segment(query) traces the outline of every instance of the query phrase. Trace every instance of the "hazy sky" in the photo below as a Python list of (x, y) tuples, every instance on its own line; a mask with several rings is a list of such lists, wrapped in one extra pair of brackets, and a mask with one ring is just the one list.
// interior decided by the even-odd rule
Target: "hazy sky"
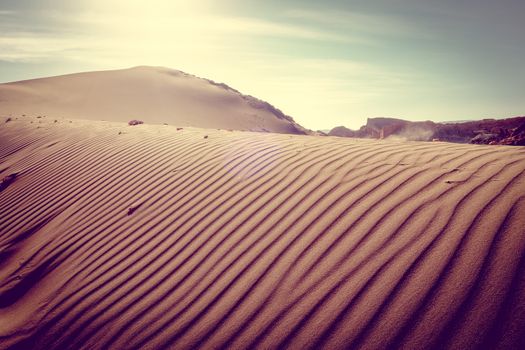
[(251, 1), (247, 0), (187, 1), (157, 0), (140, 1), (126, 0), (80, 0), (76, 1), (42, 0), (0, 0), (0, 82), (4, 82), (83, 71), (123, 68), (139, 65), (165, 66), (226, 83), (240, 91), (268, 101), (308, 128), (324, 129), (339, 125), (357, 128), (369, 117), (389, 116), (415, 120), (457, 120), (525, 115), (525, 0), (349, 0), (345, 1), (281, 0)]

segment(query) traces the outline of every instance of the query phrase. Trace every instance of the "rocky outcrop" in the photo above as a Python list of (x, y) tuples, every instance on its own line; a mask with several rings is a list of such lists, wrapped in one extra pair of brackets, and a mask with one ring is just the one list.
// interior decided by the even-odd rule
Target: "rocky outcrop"
[(393, 118), (367, 118), (367, 124), (355, 131), (342, 126), (336, 127), (329, 132), (329, 135), (334, 136), (346, 137), (369, 138), (374, 138), (379, 139), (397, 137), (409, 140), (421, 140), (426, 141), (431, 139), (435, 128), (435, 123), (429, 121), (423, 122), (414, 122)]
[(329, 136), (348, 137), (359, 137), (357, 134), (358, 132), (347, 128), (343, 126), (337, 126), (339, 127), (335, 127), (331, 130), (328, 133)]
[(519, 126), (519, 127), (511, 129), (510, 131), (510, 135), (509, 135), (498, 140), (493, 140), (488, 143), (491, 144), (510, 145), (525, 146), (525, 121), (524, 123)]
[(449, 123), (439, 124), (439, 128), (436, 130), (435, 137), (448, 141), (453, 142), (484, 144), (498, 144), (512, 135), (513, 130), (525, 124), (525, 117), (514, 117), (516, 118), (500, 119), (486, 119), (478, 121), (474, 121), (457, 123)]
[(484, 144), (525, 145), (525, 116), (505, 119), (486, 119), (477, 121), (454, 123), (437, 123), (430, 121), (414, 122), (393, 118), (368, 118), (367, 123), (358, 130), (353, 130), (340, 126), (333, 129), (328, 134), (332, 136), (381, 139), (386, 138), (397, 138), (406, 140), (421, 141), (427, 141), (436, 140), (450, 142)]

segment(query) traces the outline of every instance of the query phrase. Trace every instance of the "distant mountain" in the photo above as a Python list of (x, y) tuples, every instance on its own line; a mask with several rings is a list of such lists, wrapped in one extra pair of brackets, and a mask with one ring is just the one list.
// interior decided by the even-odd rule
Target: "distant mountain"
[(201, 78), (176, 70), (159, 67), (142, 66), (129, 69), (81, 73), (9, 83), (0, 84), (0, 115), (10, 116), (17, 115), (45, 115), (49, 117), (55, 117), (126, 122), (134, 118), (148, 123), (165, 123), (181, 126), (274, 132), (281, 133), (306, 134), (308, 131), (278, 109), (268, 103), (251, 96), (245, 95), (225, 84)]
[(341, 126), (333, 128), (328, 134), (330, 136), (383, 139), (384, 138), (397, 138), (416, 141), (442, 141), (464, 143), (491, 144), (516, 145), (525, 145), (525, 116), (498, 120), (494, 119), (486, 119), (478, 121), (443, 123), (437, 123), (430, 121), (418, 122), (414, 122), (393, 118), (368, 118), (367, 123), (358, 130), (352, 130)]

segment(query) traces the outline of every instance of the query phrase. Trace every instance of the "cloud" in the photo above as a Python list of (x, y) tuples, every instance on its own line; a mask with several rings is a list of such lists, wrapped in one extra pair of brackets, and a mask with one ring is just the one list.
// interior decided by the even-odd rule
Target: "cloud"
[(392, 37), (390, 36), (423, 36), (421, 29), (415, 28), (413, 24), (409, 24), (405, 19), (392, 15), (372, 14), (339, 10), (328, 10), (291, 9), (283, 12), (283, 17), (311, 23), (316, 23), (324, 26), (335, 27), (349, 31), (372, 35)]
[(317, 30), (303, 26), (285, 24), (253, 18), (239, 17), (222, 17), (218, 18), (208, 18), (205, 22), (210, 23), (212, 28), (221, 32), (228, 33), (235, 33), (243, 35), (269, 36), (291, 38), (317, 40), (328, 40), (336, 42), (347, 42), (358, 41), (358, 39), (327, 31), (321, 30)]
[[(172, 11), (159, 12), (159, 9), (149, 9), (147, 13), (140, 13), (140, 8), (127, 7), (120, 13), (112, 12), (103, 6), (83, 12), (75, 11), (65, 16), (59, 11), (46, 10), (34, 13), (35, 18), (28, 18), (22, 29), (19, 23), (0, 23), (0, 59), (11, 61), (24, 61), (63, 56), (76, 57), (107, 62), (120, 56), (132, 56), (150, 59), (156, 57), (175, 57), (211, 53), (228, 50), (244, 51), (254, 48), (261, 38), (304, 41), (341, 44), (365, 41), (361, 39), (332, 31), (295, 24), (281, 23), (270, 20), (239, 16), (227, 16), (204, 12), (178, 12), (175, 16)], [(262, 46), (255, 49), (260, 53), (266, 49)]]
[(7, 36), (0, 36), (0, 60), (12, 62), (34, 62), (42, 59), (46, 59), (54, 57), (58, 57), (68, 50), (74, 50), (78, 48), (78, 39), (49, 37), (41, 35), (37, 33), (11, 33)]
[[(144, 15), (129, 13), (116, 14), (103, 11), (91, 11), (77, 14), (71, 18), (71, 25), (95, 27), (109, 33), (142, 35), (156, 35), (161, 38), (168, 34), (178, 37), (189, 37), (197, 35), (220, 36), (228, 35), (290, 38), (309, 40), (318, 40), (338, 42), (355, 42), (363, 40), (331, 31), (312, 28), (307, 26), (282, 23), (254, 17), (228, 16), (207, 13), (186, 15), (179, 14), (174, 16), (170, 13), (152, 13)], [(57, 17), (62, 16), (56, 12)]]

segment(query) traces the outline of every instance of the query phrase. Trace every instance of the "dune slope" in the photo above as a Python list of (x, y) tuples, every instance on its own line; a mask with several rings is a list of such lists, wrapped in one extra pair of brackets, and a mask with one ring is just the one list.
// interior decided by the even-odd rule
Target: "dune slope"
[(225, 131), (145, 125), (130, 127), (120, 123), (75, 121), (68, 123), (26, 118), (0, 124), (0, 177), (6, 179), (0, 194), (0, 348), (38, 349), (177, 348), (292, 348), (361, 349), (426, 348), (518, 348), (524, 345), (525, 295), (525, 148), (517, 147), (382, 141)]
[(303, 134), (307, 131), (296, 123), (291, 118), (269, 104), (250, 96), (244, 95), (226, 85), (197, 77), (180, 71), (161, 67), (140, 66), (129, 69), (81, 73), (9, 83), (0, 84), (0, 110), (3, 115), (12, 116), (29, 115), (44, 115), (52, 119), (69, 118), (126, 122), (133, 119), (137, 119), (150, 123), (207, 128), (221, 128), (238, 130), (265, 131), (281, 133)]

